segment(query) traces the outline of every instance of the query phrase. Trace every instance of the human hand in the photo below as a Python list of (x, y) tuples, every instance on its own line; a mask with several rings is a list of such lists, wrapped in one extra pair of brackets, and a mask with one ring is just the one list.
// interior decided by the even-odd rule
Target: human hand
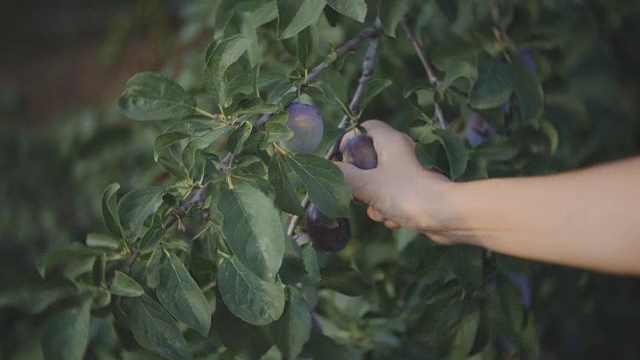
[[(361, 124), (373, 141), (374, 147), (378, 155), (378, 167), (368, 170), (362, 170), (350, 164), (342, 162), (337, 163), (351, 187), (355, 198), (368, 204), (367, 213), (372, 220), (383, 223), (390, 228), (405, 227), (425, 232), (429, 232), (438, 226), (438, 212), (432, 213), (431, 206), (440, 203), (441, 195), (452, 183), (442, 174), (424, 169), (417, 159), (414, 152), (415, 142), (407, 135), (378, 120), (369, 120)], [(344, 135), (340, 145), (340, 151), (344, 152), (347, 142), (359, 134), (355, 130)]]

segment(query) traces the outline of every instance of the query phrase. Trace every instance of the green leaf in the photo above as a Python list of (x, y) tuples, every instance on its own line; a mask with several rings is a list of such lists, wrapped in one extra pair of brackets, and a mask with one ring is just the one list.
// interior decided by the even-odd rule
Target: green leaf
[(363, 278), (358, 272), (351, 268), (325, 268), (321, 270), (321, 280), (319, 285), (322, 287), (334, 290), (348, 296), (358, 296), (364, 294), (368, 287)]
[(122, 302), (123, 308), (129, 316), (131, 329), (135, 339), (140, 345), (147, 349), (152, 351), (165, 358), (178, 360), (191, 359), (191, 355), (187, 344), (182, 334), (176, 325), (174, 320), (164, 308), (150, 297), (146, 294), (142, 296), (131, 298), (124, 298)]
[(196, 159), (196, 155), (198, 151), (205, 148), (211, 144), (209, 142), (201, 138), (195, 138), (187, 144), (184, 148), (182, 152), (182, 158), (183, 164), (185, 168), (188, 172), (192, 171), (194, 167)]
[(396, 30), (399, 23), (405, 15), (408, 9), (408, 5), (406, 0), (378, 0), (378, 15), (380, 18), (384, 32), (390, 37), (395, 38), (396, 34)]
[(222, 193), (219, 200), (218, 207), (225, 217), (221, 228), (235, 256), (256, 275), (265, 280), (273, 280), (280, 266), (284, 253), (284, 233), (279, 214), (271, 200), (258, 189), (243, 181), (236, 181), (233, 188)]
[(232, 313), (251, 324), (258, 325), (266, 325), (280, 318), (284, 309), (285, 301), (283, 286), (279, 283), (264, 281), (247, 268), (236, 256), (230, 256), (221, 263), (218, 272), (218, 284), (221, 296), (224, 302)]
[(326, 0), (327, 4), (335, 10), (340, 13), (344, 15), (352, 18), (357, 21), (362, 22), (364, 21), (367, 11), (367, 6), (364, 0)]
[(515, 58), (509, 66), (511, 81), (515, 95), (518, 101), (523, 123), (534, 123), (542, 116), (544, 109), (544, 95), (542, 86), (537, 76), (527, 68), (519, 58)]
[(312, 24), (297, 35), (297, 56), (298, 60), (306, 70), (313, 65), (318, 52), (319, 40), (318, 30), (317, 30), (316, 26)]
[(19, 310), (29, 314), (40, 314), (52, 305), (60, 301), (68, 298), (77, 295), (78, 291), (75, 287), (67, 284), (62, 285), (46, 283), (43, 284), (32, 282), (28, 284), (23, 284), (13, 287), (7, 287), (0, 290), (0, 309), (5, 309), (10, 308)]
[(244, 142), (248, 139), (252, 129), (252, 125), (249, 121), (244, 121), (235, 129), (230, 133), (227, 144), (228, 144), (228, 150), (234, 154), (238, 154), (242, 151)]
[(227, 101), (226, 80), (225, 75), (228, 68), (235, 63), (251, 44), (250, 38), (242, 34), (238, 34), (225, 39), (219, 42), (215, 42), (211, 43), (206, 51), (205, 59), (205, 77), (215, 99), (222, 106), (227, 106)]
[(171, 80), (160, 74), (152, 72), (145, 72), (134, 75), (126, 84), (125, 89), (118, 102), (121, 110), (129, 117), (136, 120), (157, 120), (180, 119), (190, 116), (195, 112), (196, 106), (196, 101), (190, 94), (179, 85)]
[(509, 75), (509, 71), (506, 65), (501, 63), (498, 59), (493, 58), (488, 54), (484, 53), (478, 57), (478, 78), (473, 86), (469, 95), (469, 102), (472, 107), (479, 109), (486, 109), (498, 107), (507, 102), (509, 99), (513, 90), (511, 81)]
[(321, 280), (321, 276), (318, 261), (317, 254), (311, 242), (301, 245), (302, 254), (301, 254), (306, 275), (301, 280), (302, 283), (309, 284), (317, 284)]
[(287, 162), (307, 189), (310, 199), (318, 208), (322, 212), (330, 218), (336, 218), (349, 217), (349, 206), (352, 196), (351, 189), (344, 179), (342, 173), (338, 167), (330, 161), (312, 154), (305, 153), (287, 152)]
[(41, 338), (41, 343), (45, 360), (53, 360), (57, 359), (64, 360), (83, 360), (89, 338), (91, 299), (86, 299), (79, 305), (60, 311), (49, 318), (44, 326)]
[(467, 164), (468, 159), (466, 149), (462, 141), (449, 131), (437, 128), (435, 132), (440, 138), (446, 152), (449, 165), (449, 173), (452, 180), (455, 180), (464, 174)]
[(269, 121), (266, 125), (266, 129), (268, 134), (268, 142), (277, 142), (285, 140), (291, 139), (294, 135), (292, 130), (284, 124), (279, 122), (273, 122)]
[(449, 88), (457, 79), (464, 78), (468, 79), (472, 81), (478, 78), (478, 70), (473, 66), (469, 63), (465, 61), (456, 61), (446, 65), (446, 73), (445, 77), (439, 86), (437, 91), (443, 92)]
[(287, 39), (297, 34), (308, 26), (316, 22), (318, 19), (326, 3), (325, 0), (276, 0), (278, 7), (279, 20), (278, 23), (278, 34), (279, 39)]
[(102, 216), (105, 227), (115, 238), (123, 238), (123, 231), (117, 209), (117, 192), (120, 188), (119, 183), (112, 183), (105, 188), (102, 195)]
[(189, 273), (180, 259), (175, 254), (171, 253), (163, 262), (160, 269), (160, 283), (156, 290), (156, 292), (159, 302), (176, 318), (197, 331), (204, 336), (207, 336), (211, 323), (211, 318), (212, 312), (207, 300), (198, 285)]
[(68, 243), (53, 247), (37, 259), (36, 264), (39, 274), (44, 278), (51, 269), (58, 268), (68, 269), (79, 263), (86, 264), (93, 261), (98, 256), (104, 253), (102, 250), (87, 247), (79, 243)]
[(462, 319), (458, 325), (453, 338), (449, 346), (449, 351), (446, 359), (456, 360), (458, 359), (465, 360), (470, 353), (475, 342), (480, 320), (480, 311), (476, 303), (472, 303), (468, 307)]
[(163, 187), (148, 187), (146, 188), (136, 189), (124, 195), (120, 200), (118, 206), (118, 212), (123, 224), (123, 227), (128, 234), (137, 237), (147, 217), (153, 213), (157, 209), (160, 204), (163, 191)]
[(386, 88), (392, 84), (392, 80), (386, 79), (377, 78), (370, 81), (365, 89), (362, 102), (361, 109), (365, 109), (371, 100)]
[(234, 356), (226, 357), (220, 357), (220, 359), (262, 359), (264, 354), (273, 346), (273, 337), (268, 327), (252, 325), (233, 315), (223, 303), (217, 303), (213, 319), (213, 323), (217, 325), (211, 330), (216, 337), (221, 339), (223, 345), (230, 350)]
[(133, 279), (124, 273), (120, 271), (116, 270), (112, 283), (109, 289), (112, 294), (114, 295), (126, 297), (137, 297), (143, 295), (145, 292), (142, 286)]
[(278, 207), (284, 211), (291, 214), (302, 216), (304, 211), (300, 203), (300, 200), (289, 177), (291, 170), (290, 166), (276, 154), (271, 159), (268, 170), (269, 176), (269, 180), (275, 192), (276, 196), (275, 202)]
[(96, 247), (108, 249), (112, 250), (116, 250), (119, 248), (119, 244), (118, 240), (117, 240), (112, 237), (106, 235), (95, 233), (88, 233), (85, 242), (87, 246), (92, 247)]
[(168, 147), (174, 144), (179, 141), (189, 137), (191, 135), (181, 132), (167, 132), (157, 137), (154, 142), (154, 159), (157, 163), (159, 157), (164, 151)]
[(481, 248), (460, 245), (449, 248), (446, 254), (446, 257), (448, 266), (458, 279), (468, 290), (475, 290), (481, 286), (483, 277), (483, 254)]
[(297, 359), (304, 345), (308, 341), (311, 330), (311, 315), (305, 299), (298, 289), (289, 286), (289, 297), (281, 317), (273, 325), (275, 332), (275, 338), (276, 344), (282, 353), (285, 359)]

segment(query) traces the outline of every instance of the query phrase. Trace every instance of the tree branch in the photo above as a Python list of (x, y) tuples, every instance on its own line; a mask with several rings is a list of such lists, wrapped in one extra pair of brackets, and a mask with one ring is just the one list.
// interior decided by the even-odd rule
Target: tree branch
[[(435, 88), (439, 86), (441, 82), (435, 74), (435, 71), (424, 53), (423, 46), (419, 40), (416, 37), (409, 27), (405, 17), (400, 22), (400, 24), (409, 40), (410, 40), (418, 56), (427, 75), (427, 77), (431, 85)], [(443, 129), (447, 129), (447, 123), (442, 112), (440, 105), (436, 102), (434, 102), (434, 115)]]
[(180, 219), (182, 219), (191, 208), (197, 205), (203, 205), (204, 201), (209, 184), (206, 184), (205, 186), (198, 188), (190, 199), (175, 209), (172, 215), (163, 226), (163, 230), (167, 230)]
[[(362, 64), (362, 74), (349, 106), (350, 114), (345, 114), (338, 126), (339, 128), (344, 129), (350, 125), (352, 116), (360, 113), (362, 100), (363, 101), (365, 89), (372, 78), (376, 65), (377, 55), (380, 42), (380, 35), (381, 23), (377, 18), (373, 28), (378, 30), (376, 32), (377, 36), (373, 36), (369, 42), (369, 46), (365, 57)], [(301, 218), (300, 216), (295, 215), (291, 217), (287, 231), (287, 235), (292, 237)], [(327, 152), (325, 158), (328, 159), (336, 152), (340, 139)], [(304, 210), (309, 205), (310, 201), (307, 193), (301, 204)]]

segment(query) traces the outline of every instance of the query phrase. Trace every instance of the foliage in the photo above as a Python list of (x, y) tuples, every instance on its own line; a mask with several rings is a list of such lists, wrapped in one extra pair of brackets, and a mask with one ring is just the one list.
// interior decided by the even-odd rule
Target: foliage
[[(389, 230), (366, 220), (362, 206), (351, 202), (351, 193), (338, 168), (326, 157), (341, 134), (369, 117), (381, 118), (417, 140), (416, 154), (424, 166), (443, 172), (457, 182), (493, 177), (538, 175), (568, 170), (638, 152), (631, 134), (639, 129), (621, 110), (620, 93), (589, 7), (577, 1), (413, 1), (222, 0), (194, 2), (185, 8), (182, 41), (189, 43), (202, 34), (213, 34), (213, 40), (196, 63), (186, 58), (176, 77), (154, 72), (139, 73), (128, 81), (117, 105), (127, 117), (141, 122), (131, 126), (154, 137), (146, 150), (159, 166), (136, 170), (148, 176), (132, 183), (113, 182), (89, 195), (102, 218), (103, 231), (95, 223), (84, 240), (58, 243), (37, 259), (37, 270), (46, 282), (8, 288), (0, 293), (0, 307), (34, 314), (44, 358), (142, 358), (155, 355), (171, 359), (210, 358), (421, 358), (478, 359), (511, 357), (532, 358), (547, 354), (576, 357), (607, 340), (596, 329), (602, 313), (582, 318), (598, 302), (623, 303), (630, 298), (602, 299), (611, 278), (504, 257), (469, 247), (442, 247), (409, 230)], [(345, 250), (330, 255), (293, 236), (305, 228), (295, 222), (309, 201), (330, 218), (351, 218), (353, 236)], [(291, 137), (284, 108), (294, 101), (312, 104), (325, 119), (323, 141), (314, 154), (282, 150), (278, 143)], [(627, 319), (608, 354), (613, 357), (631, 357), (640, 351), (632, 338), (640, 316), (636, 307), (626, 304)], [(474, 116), (482, 118), (496, 134), (477, 146), (468, 142), (468, 124)], [(118, 159), (144, 152), (126, 141), (121, 149), (110, 142), (109, 150), (125, 152)], [(557, 315), (570, 306), (574, 317), (560, 330), (554, 328)], [(618, 292), (638, 292), (638, 283), (620, 282)], [(82, 147), (68, 151), (71, 168)], [(572, 346), (553, 343), (557, 331)], [(20, 343), (15, 354), (30, 345)], [(610, 322), (621, 314), (607, 314)], [(575, 306), (581, 296), (589, 297)]]

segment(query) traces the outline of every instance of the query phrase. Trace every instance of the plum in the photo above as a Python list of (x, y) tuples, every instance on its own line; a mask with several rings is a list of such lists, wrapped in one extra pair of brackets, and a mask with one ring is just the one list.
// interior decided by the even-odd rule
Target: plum
[(376, 168), (378, 163), (378, 157), (373, 144), (373, 139), (366, 135), (358, 135), (347, 142), (343, 156), (343, 161), (352, 164), (358, 168), (366, 170)]
[(291, 103), (284, 109), (288, 114), (288, 118), (286, 125), (292, 130), (294, 135), (291, 139), (285, 140), (280, 142), (280, 146), (286, 150), (298, 152), (314, 152), (320, 144), (323, 134), (323, 121), (318, 111), (311, 105), (299, 103)]
[(314, 204), (310, 204), (305, 213), (306, 232), (310, 237), (315, 248), (329, 252), (337, 252), (345, 247), (350, 237), (350, 224), (348, 218), (342, 218), (334, 219), (330, 218), (321, 212)]
[(495, 134), (495, 130), (477, 113), (473, 113), (468, 122), (463, 134), (466, 136), (470, 144), (474, 148), (484, 142), (490, 138)]

